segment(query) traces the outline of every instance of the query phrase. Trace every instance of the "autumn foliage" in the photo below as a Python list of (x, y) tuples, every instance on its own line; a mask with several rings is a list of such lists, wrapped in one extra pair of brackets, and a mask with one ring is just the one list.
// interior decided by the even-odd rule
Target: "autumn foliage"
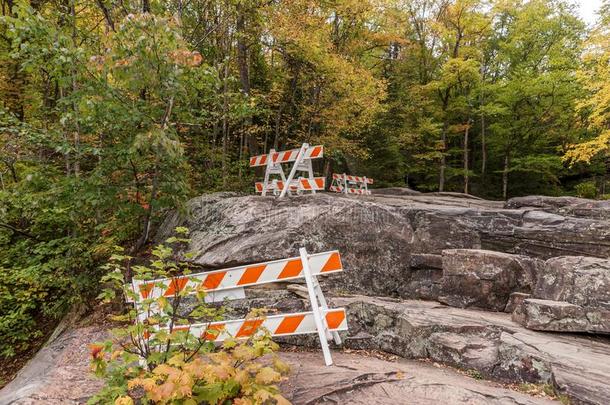
[[(138, 319), (136, 309), (127, 309), (126, 314), (113, 316), (114, 320), (125, 324), (112, 330), (114, 339), (90, 345), (92, 371), (107, 381), (104, 389), (90, 400), (89, 404), (132, 404), (138, 402), (161, 404), (286, 404), (290, 403), (279, 393), (277, 385), (289, 371), (289, 367), (272, 353), (278, 348), (266, 330), (257, 330), (247, 339), (225, 339), (220, 347), (213, 342), (219, 331), (210, 327), (202, 336), (194, 336), (186, 325), (191, 322), (210, 322), (221, 319), (226, 309), (205, 304), (205, 290), (192, 291), (186, 288), (169, 297), (145, 298), (137, 308), (146, 317)], [(136, 279), (151, 280), (178, 274), (190, 274), (189, 264), (176, 259), (172, 247), (188, 241), (182, 237), (172, 237), (164, 244), (156, 246), (149, 266), (138, 265), (133, 267)], [(125, 285), (126, 264), (130, 263), (131, 257), (116, 253), (105, 268), (109, 272), (103, 279), (107, 287), (98, 297), (107, 303), (137, 296), (129, 284)], [(264, 319), (265, 310), (252, 310), (248, 316), (254, 319)], [(195, 301), (186, 312), (179, 305), (190, 297)], [(177, 228), (178, 234), (186, 234), (186, 228)], [(164, 289), (168, 285), (158, 285)]]

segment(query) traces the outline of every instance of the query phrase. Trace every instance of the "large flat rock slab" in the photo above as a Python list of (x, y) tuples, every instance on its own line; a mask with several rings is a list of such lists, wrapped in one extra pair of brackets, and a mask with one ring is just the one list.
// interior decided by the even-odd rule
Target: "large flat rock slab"
[(333, 298), (333, 306), (345, 306), (348, 310), (349, 334), (345, 340), (347, 345), (356, 348), (378, 349), (407, 358), (425, 358), (466, 369), (478, 370), (485, 377), (509, 382), (552, 383), (561, 392), (569, 396), (573, 403), (606, 405), (610, 403), (610, 339), (605, 338), (540, 332), (529, 330), (511, 320), (510, 314), (448, 307), (434, 302), (409, 300), (394, 300), (360, 296)]
[[(296, 352), (279, 353), (291, 365), (292, 371), (287, 381), (282, 384), (283, 393), (295, 404), (321, 404), (328, 403), (361, 404), (401, 404), (407, 397), (412, 404), (437, 404), (442, 402), (450, 404), (518, 404), (529, 405), (555, 403), (548, 400), (534, 397), (505, 388), (499, 384), (470, 378), (451, 369), (439, 368), (422, 362), (402, 360), (391, 362), (375, 358), (335, 351), (332, 355), (336, 365), (325, 368), (321, 352)], [(101, 388), (102, 382), (89, 373), (89, 344), (104, 339), (107, 334), (104, 328), (93, 326), (66, 331), (46, 346), (21, 372), (16, 379), (0, 391), (0, 405), (65, 405), (82, 404)]]
[[(396, 195), (346, 196), (323, 193), (279, 199), (271, 197), (217, 193), (193, 198), (188, 204), (189, 215), (183, 216), (176, 211), (168, 216), (157, 234), (157, 241), (163, 241), (172, 234), (176, 226), (186, 226), (191, 232), (188, 251), (195, 253), (191, 260), (205, 268), (219, 268), (296, 256), (300, 247), (306, 247), (311, 253), (335, 249), (340, 250), (347, 272), (328, 278), (327, 285), (337, 291), (394, 297), (432, 299), (438, 298), (441, 272), (434, 264), (428, 268), (426, 260), (442, 254), (446, 249), (482, 249), (545, 259), (556, 256), (581, 255), (604, 258), (610, 257), (610, 219), (577, 217), (531, 208), (505, 209), (503, 203), (449, 195)], [(505, 302), (510, 289), (505, 288), (499, 297)], [(503, 309), (499, 302), (491, 302), (494, 309)]]
[(89, 344), (105, 340), (108, 335), (107, 330), (99, 325), (75, 329), (69, 329), (60, 334), (45, 345), (26, 365), (11, 382), (0, 391), (0, 405), (60, 405), (82, 404), (102, 387), (102, 381), (92, 375), (89, 368), (90, 354)]
[(284, 395), (296, 405), (333, 404), (386, 404), (390, 405), (403, 404), (433, 405), (442, 404), (467, 404), (474, 405), (501, 404), (505, 405), (514, 404), (530, 405), (539, 404), (558, 404), (558, 402), (543, 398), (538, 398), (506, 388), (499, 384), (472, 378), (459, 373), (451, 369), (437, 367), (429, 363), (402, 359), (392, 362), (372, 357), (333, 351), (334, 366), (325, 367), (320, 353), (310, 352), (297, 353), (282, 353), (282, 357), (291, 364), (292, 377), (281, 385)]

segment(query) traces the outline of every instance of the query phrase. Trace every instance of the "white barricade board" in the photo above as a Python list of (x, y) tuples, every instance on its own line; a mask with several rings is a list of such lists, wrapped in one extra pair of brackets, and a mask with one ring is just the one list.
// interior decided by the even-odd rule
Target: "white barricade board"
[(332, 182), (329, 188), (329, 191), (346, 194), (369, 195), (372, 193), (368, 189), (368, 184), (373, 184), (373, 179), (363, 176), (357, 176), (333, 173), (332, 176)]
[[(196, 337), (219, 342), (229, 337), (240, 338), (250, 337), (260, 328), (264, 328), (270, 332), (272, 336), (280, 336), (310, 333), (318, 333), (326, 365), (333, 364), (327, 340), (331, 338), (338, 344), (342, 343), (337, 331), (348, 330), (345, 309), (329, 309), (325, 298), (316, 277), (343, 271), (340, 255), (338, 251), (309, 254), (301, 247), (299, 256), (295, 257), (170, 278), (150, 280), (132, 280), (131, 287), (134, 293), (135, 299), (128, 298), (128, 302), (134, 302), (138, 316), (138, 322), (145, 322), (147, 316), (138, 310), (144, 302), (153, 302), (162, 297), (172, 298), (182, 294), (193, 294), (204, 290), (206, 303), (245, 298), (244, 288), (262, 284), (301, 279), (305, 279), (311, 308), (309, 312), (282, 314), (250, 319), (229, 320), (225, 321), (174, 326), (173, 331), (186, 330)], [(150, 310), (153, 314), (157, 310), (152, 306)], [(162, 326), (157, 329), (168, 329)]]
[[(264, 181), (255, 183), (255, 191), (265, 196), (267, 192), (271, 192), (275, 195), (282, 197), (289, 193), (301, 194), (305, 192), (310, 192), (314, 195), (316, 191), (324, 190), (325, 186), (325, 177), (314, 177), (312, 163), (312, 159), (323, 158), (323, 145), (311, 146), (305, 142), (301, 148), (278, 152), (273, 149), (267, 154), (250, 157), (250, 167), (265, 167)], [(293, 163), (288, 176), (286, 178), (282, 164)], [(296, 177), (296, 171), (306, 172), (306, 176)], [(272, 179), (271, 176), (279, 176), (279, 179)]]

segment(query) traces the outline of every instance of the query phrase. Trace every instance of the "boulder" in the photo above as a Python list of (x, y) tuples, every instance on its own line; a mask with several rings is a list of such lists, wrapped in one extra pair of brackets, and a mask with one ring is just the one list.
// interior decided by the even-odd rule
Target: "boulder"
[(536, 286), (530, 299), (526, 299), (514, 310), (513, 319), (528, 328), (538, 330), (568, 332), (579, 332), (610, 333), (610, 260), (577, 256), (556, 257), (548, 260), (540, 273)]
[(585, 332), (610, 333), (610, 311), (583, 307), (563, 301), (558, 301), (534, 299), (525, 299), (517, 308), (513, 314), (513, 319), (529, 329), (546, 331), (569, 332)]
[(421, 195), (422, 193), (418, 191), (405, 187), (390, 187), (386, 188), (371, 189), (371, 194), (380, 195)]
[[(295, 256), (302, 245), (312, 252), (340, 249), (346, 273), (328, 279), (328, 286), (338, 291), (409, 298), (436, 299), (442, 274), (435, 261), (446, 249), (484, 249), (543, 258), (580, 252), (589, 256), (610, 257), (610, 221), (595, 220), (563, 216), (542, 211), (502, 208), (503, 203), (461, 197), (418, 195), (393, 195), (349, 196), (321, 193), (311, 196), (300, 196), (282, 199), (226, 193), (217, 193), (194, 198), (188, 204), (188, 216), (174, 212), (168, 216), (157, 232), (157, 242), (170, 236), (177, 225), (186, 226), (192, 231), (188, 250), (195, 253), (193, 260), (203, 267), (211, 269)], [(523, 284), (519, 278), (514, 282)]]
[(589, 307), (602, 307), (610, 309), (610, 260), (589, 257), (575, 256), (550, 258), (544, 267), (543, 271), (538, 278), (537, 284), (533, 296), (536, 298), (548, 300), (563, 301), (578, 305)]
[(509, 300), (505, 308), (504, 312), (508, 313), (512, 313), (522, 304), (524, 300), (531, 297), (531, 294), (518, 292), (514, 292), (510, 294)]
[(408, 246), (414, 237), (410, 222), (397, 210), (378, 204), (353, 198), (320, 194), (313, 196), (306, 196), (282, 199), (256, 196), (234, 196), (230, 197), (214, 195), (199, 197), (189, 203), (190, 217), (181, 217), (176, 213), (169, 216), (158, 235), (159, 240), (165, 239), (177, 225), (187, 226), (191, 230), (189, 250), (194, 253), (192, 261), (210, 269), (297, 256), (299, 247), (305, 247), (312, 253), (338, 249), (347, 272), (320, 279), (338, 291), (357, 291), (395, 296), (405, 294), (404, 285), (409, 277), (410, 250)]
[(526, 293), (531, 292), (538, 270), (544, 261), (522, 256), (492, 251), (468, 249), (443, 250), (442, 258), (443, 276), (440, 283), (438, 300), (451, 306), (463, 308), (473, 306), (498, 311), (504, 311), (508, 303), (511, 293), (518, 291)]

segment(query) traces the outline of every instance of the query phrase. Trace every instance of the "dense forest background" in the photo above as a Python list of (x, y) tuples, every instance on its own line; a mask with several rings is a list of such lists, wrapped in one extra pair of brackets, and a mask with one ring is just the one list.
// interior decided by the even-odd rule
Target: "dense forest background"
[(142, 250), (165, 210), (182, 206), (189, 196), (219, 190), (253, 191), (254, 172), (248, 167), (248, 157), (274, 148), (281, 150), (307, 142), (325, 144), (325, 159), (317, 169), (327, 175), (334, 171), (373, 177), (377, 186), (409, 185), (423, 191), (459, 191), (499, 200), (522, 194), (605, 196), (610, 132), (610, 4), (602, 7), (598, 24), (588, 28), (577, 16), (573, 4), (564, 0), (108, 0), (1, 0), (0, 52), (0, 358), (10, 359), (29, 349), (70, 305), (95, 291), (99, 263), (106, 259), (115, 245), (126, 246), (131, 255)]

